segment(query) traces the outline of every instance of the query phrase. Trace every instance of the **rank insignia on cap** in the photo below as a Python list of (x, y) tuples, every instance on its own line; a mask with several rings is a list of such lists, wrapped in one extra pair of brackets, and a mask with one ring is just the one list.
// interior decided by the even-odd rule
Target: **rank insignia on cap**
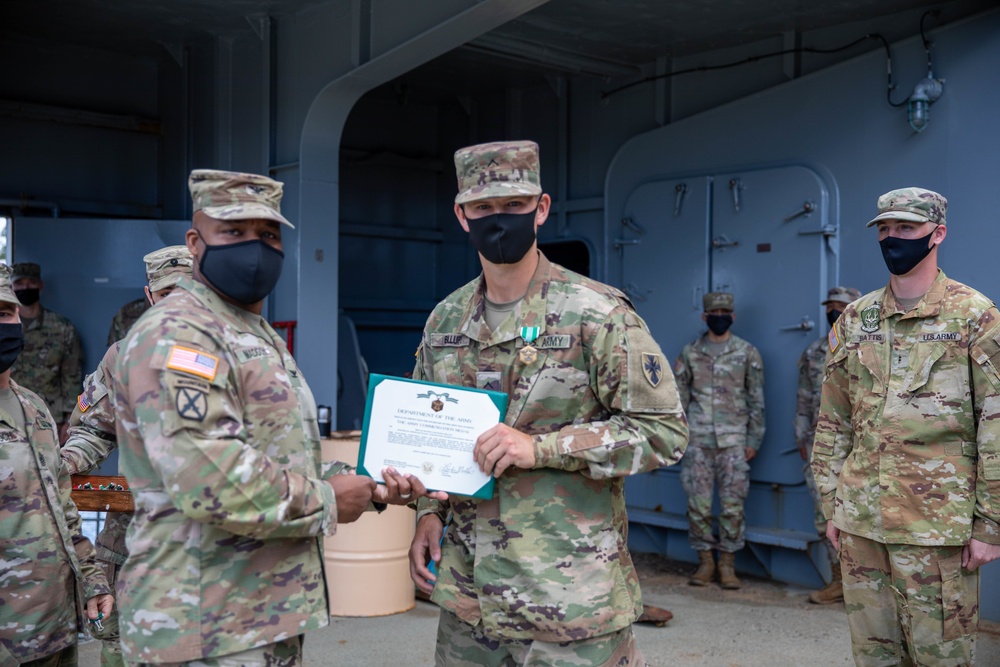
[(217, 373), (219, 358), (190, 348), (179, 346), (173, 346), (169, 354), (166, 368), (192, 374), (212, 381)]
[(661, 381), (663, 369), (660, 360), (659, 355), (648, 353), (642, 353), (643, 370), (643, 374), (652, 387), (657, 387)]
[(81, 412), (86, 412), (93, 404), (90, 402), (85, 393), (81, 393), (78, 397), (78, 406)]
[(199, 421), (203, 421), (207, 413), (207, 394), (196, 389), (185, 387), (179, 387), (176, 393), (176, 407), (178, 415), (185, 419)]

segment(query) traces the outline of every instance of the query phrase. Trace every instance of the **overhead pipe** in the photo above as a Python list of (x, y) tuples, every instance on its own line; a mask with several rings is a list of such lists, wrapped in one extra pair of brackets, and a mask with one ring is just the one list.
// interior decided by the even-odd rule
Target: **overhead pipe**
[(60, 208), (57, 203), (44, 201), (23, 199), (24, 198), (0, 198), (0, 208), (14, 208), (23, 211), (29, 209), (47, 209), (51, 210), (53, 218), (58, 218), (60, 213)]

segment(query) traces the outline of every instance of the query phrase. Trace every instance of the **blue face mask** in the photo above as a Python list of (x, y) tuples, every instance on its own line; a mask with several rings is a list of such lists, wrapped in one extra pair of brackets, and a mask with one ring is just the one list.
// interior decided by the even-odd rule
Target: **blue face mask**
[(211, 245), (205, 243), (205, 251), (200, 260), (199, 265), (200, 272), (211, 285), (220, 293), (238, 303), (248, 305), (259, 302), (272, 292), (281, 275), (284, 254), (258, 239), (233, 244)]
[(933, 248), (928, 242), (932, 232), (918, 239), (905, 239), (889, 236), (879, 242), (884, 260), (891, 274), (899, 276), (907, 274), (915, 268), (923, 259), (927, 257)]
[(0, 373), (9, 369), (14, 363), (24, 347), (23, 329), (21, 323), (2, 323), (0, 326)]
[(706, 324), (713, 334), (720, 336), (726, 333), (732, 325), (733, 319), (732, 315), (727, 314), (723, 315), (713, 314), (708, 314), (706, 317)]

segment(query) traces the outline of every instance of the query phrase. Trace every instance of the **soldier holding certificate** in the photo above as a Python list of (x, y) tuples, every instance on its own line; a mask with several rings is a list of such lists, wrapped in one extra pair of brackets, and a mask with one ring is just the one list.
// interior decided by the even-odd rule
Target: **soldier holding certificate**
[[(679, 462), (687, 443), (687, 426), (669, 364), (644, 323), (622, 292), (549, 262), (536, 246), (536, 233), (549, 214), (552, 199), (540, 187), (538, 146), (527, 140), (470, 146), (455, 153), (459, 191), (453, 211), (480, 256), (483, 274), (442, 301), (428, 319), (417, 355), (414, 379), (501, 391), (510, 398), (505, 421), (479, 435), (473, 454), (481, 469), (496, 476), (496, 491), (488, 500), (453, 494), (448, 502), (426, 498), (418, 503), (418, 524), (410, 555), (413, 579), (442, 609), (437, 642), (437, 665), (523, 664), (571, 659), (590, 665), (644, 665), (630, 626), (642, 610), (638, 579), (626, 545), (624, 477)], [(438, 562), (436, 578), (427, 567), (431, 560)]]

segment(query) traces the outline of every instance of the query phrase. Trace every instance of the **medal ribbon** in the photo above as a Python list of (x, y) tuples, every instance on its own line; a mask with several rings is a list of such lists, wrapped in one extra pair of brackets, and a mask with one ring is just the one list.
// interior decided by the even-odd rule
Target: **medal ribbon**
[(526, 345), (529, 345), (536, 340), (540, 333), (540, 327), (535, 326), (533, 327), (522, 326), (520, 329), (520, 335)]

